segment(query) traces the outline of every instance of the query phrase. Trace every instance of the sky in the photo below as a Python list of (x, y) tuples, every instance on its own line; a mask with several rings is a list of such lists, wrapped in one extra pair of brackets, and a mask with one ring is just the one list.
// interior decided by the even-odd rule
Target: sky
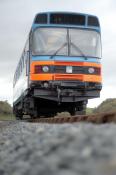
[(43, 1), (37, 0), (0, 0), (0, 100), (8, 100), (12, 105), (13, 97), (13, 77), (16, 67), (21, 55), (29, 32), (32, 24), (33, 19), (36, 13), (47, 11), (68, 11), (86, 13), (92, 14), (98, 16), (100, 20), (102, 35), (102, 68), (103, 84), (103, 88), (101, 92), (101, 98), (89, 100), (88, 107), (96, 107), (104, 100), (108, 98), (116, 98), (116, 55), (115, 57), (116, 51), (116, 0), (41, 0)]

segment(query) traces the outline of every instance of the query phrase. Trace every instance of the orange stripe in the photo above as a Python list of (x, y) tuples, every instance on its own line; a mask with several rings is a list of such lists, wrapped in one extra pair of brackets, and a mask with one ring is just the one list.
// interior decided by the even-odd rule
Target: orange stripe
[(83, 80), (83, 81), (88, 82), (96, 82), (101, 83), (102, 81), (102, 80), (101, 76), (95, 75), (84, 75)]
[(30, 74), (30, 80), (33, 81), (49, 81), (54, 79), (54, 75), (52, 74)]
[(102, 81), (101, 76), (95, 75), (90, 75), (76, 74), (55, 74), (54, 76), (54, 80), (78, 80), (86, 82), (101, 82)]
[(55, 74), (54, 76), (54, 80), (78, 80), (83, 81), (83, 75), (82, 74), (78, 75), (80, 74)]
[(59, 80), (78, 80), (88, 82), (101, 82), (102, 80), (101, 76), (95, 75), (91, 75), (75, 74), (36, 74), (34, 73), (35, 65), (62, 65), (79, 66), (86, 66), (97, 67), (101, 67), (101, 64), (97, 63), (80, 62), (67, 62), (59, 61), (61, 62), (55, 61), (35, 61), (31, 63), (30, 72), (30, 80), (35, 81), (42, 81)]
[(87, 75), (71, 74), (31, 74), (30, 76), (30, 80), (33, 81), (43, 81), (58, 80), (78, 80), (86, 82), (101, 82), (102, 80), (101, 76), (93, 75)]

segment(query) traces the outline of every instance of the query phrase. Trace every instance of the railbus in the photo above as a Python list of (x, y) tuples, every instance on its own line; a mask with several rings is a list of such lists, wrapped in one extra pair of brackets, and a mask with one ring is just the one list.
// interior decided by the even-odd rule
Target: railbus
[(87, 14), (66, 12), (46, 12), (42, 13), (39, 13), (35, 16), (27, 41), (20, 59), (18, 64), (14, 75), (13, 88), (13, 110), (16, 117), (21, 119), (25, 113), (32, 117), (47, 116), (54, 116), (58, 112), (68, 111), (71, 115), (80, 114), (85, 114), (87, 102), (90, 99), (96, 98), (100, 96), (100, 92), (102, 88), (101, 65), (101, 31), (100, 27), (99, 20), (96, 16)]

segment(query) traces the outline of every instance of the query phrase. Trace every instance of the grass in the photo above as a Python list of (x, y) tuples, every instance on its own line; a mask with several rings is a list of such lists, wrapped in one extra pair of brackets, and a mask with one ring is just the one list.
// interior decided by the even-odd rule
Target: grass
[(7, 115), (3, 114), (0, 114), (0, 120), (5, 121), (10, 120), (12, 120), (10, 121), (15, 120), (15, 116), (12, 114)]
[(93, 114), (93, 108), (87, 108), (86, 110), (86, 114), (89, 115)]

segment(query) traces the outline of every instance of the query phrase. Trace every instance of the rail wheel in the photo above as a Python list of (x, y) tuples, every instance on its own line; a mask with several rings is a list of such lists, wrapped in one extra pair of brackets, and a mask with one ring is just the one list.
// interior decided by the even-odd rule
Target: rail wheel
[(23, 119), (23, 115), (18, 113), (15, 113), (15, 116), (16, 120), (22, 120)]
[(86, 105), (87, 103), (85, 101), (83, 102), (84, 101), (77, 103), (70, 106), (68, 111), (72, 116), (77, 115), (85, 115), (86, 113)]

